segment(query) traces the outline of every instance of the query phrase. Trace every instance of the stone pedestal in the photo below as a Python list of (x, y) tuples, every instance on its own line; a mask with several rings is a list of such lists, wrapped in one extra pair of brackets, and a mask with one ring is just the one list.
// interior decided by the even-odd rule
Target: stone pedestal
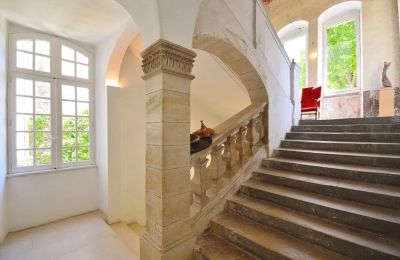
[(190, 175), (190, 143), (189, 139), (190, 127), (190, 84), (193, 77), (191, 72), (196, 54), (190, 50), (164, 40), (159, 40), (142, 53), (144, 77), (146, 88), (146, 217), (146, 231), (141, 240), (141, 259), (189, 259), (192, 252), (195, 240), (191, 230), (190, 208), (191, 204)]
[(394, 116), (395, 113), (394, 108), (394, 103), (395, 93), (394, 88), (381, 88), (379, 91), (379, 116), (381, 117), (390, 116)]

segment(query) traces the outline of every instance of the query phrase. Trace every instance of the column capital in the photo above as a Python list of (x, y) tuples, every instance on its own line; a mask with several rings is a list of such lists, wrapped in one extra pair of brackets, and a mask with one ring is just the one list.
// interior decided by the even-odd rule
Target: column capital
[(142, 67), (144, 74), (143, 79), (147, 79), (160, 72), (170, 73), (178, 76), (190, 79), (194, 79), (194, 77), (191, 73), (193, 66), (194, 58), (196, 57), (196, 53), (191, 50), (176, 44), (163, 39), (159, 39), (159, 40), (144, 50), (141, 55), (143, 56)]

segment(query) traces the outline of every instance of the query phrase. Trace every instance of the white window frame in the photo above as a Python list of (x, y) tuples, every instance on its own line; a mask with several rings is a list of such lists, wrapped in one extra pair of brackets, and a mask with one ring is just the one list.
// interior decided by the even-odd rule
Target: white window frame
[[(303, 25), (303, 21), (299, 21), (302, 22), (303, 27), (300, 29), (297, 27), (293, 27), (293, 29), (286, 30), (287, 26), (282, 29), (279, 33), (282, 44), (284, 46), (287, 41), (289, 41), (305, 36), (306, 42), (306, 48), (305, 52), (306, 58), (305, 57), (306, 67), (306, 84), (304, 87), (308, 87), (309, 77), (309, 61), (308, 56), (309, 58), (308, 33), (308, 24)], [(298, 22), (295, 22), (291, 24), (297, 23)], [(289, 26), (292, 24), (287, 25)]]
[[(349, 10), (333, 17), (325, 21), (322, 26), (323, 42), (322, 41), (323, 55), (322, 59), (323, 65), (323, 86), (324, 90), (323, 92), (325, 97), (340, 95), (350, 94), (360, 92), (361, 88), (361, 79), (362, 81), (361, 72), (361, 38), (360, 15), (360, 10)], [(328, 67), (327, 60), (327, 29), (350, 21), (355, 19), (356, 27), (356, 44), (357, 66), (357, 87), (355, 88), (348, 89), (336, 91), (329, 91), (327, 84), (327, 71)]]
[[(58, 37), (40, 33), (9, 33), (8, 74), (8, 141), (8, 159), (8, 174), (36, 172), (59, 169), (79, 168), (83, 166), (94, 166), (96, 161), (95, 156), (95, 119), (94, 68), (94, 55), (89, 51), (67, 40)], [(17, 167), (16, 154), (17, 150), (16, 143), (16, 80), (17, 77), (36, 79), (51, 82), (51, 121), (52, 145), (51, 149), (52, 161), (51, 165), (41, 166)], [(86, 161), (67, 163), (62, 163), (62, 140), (61, 135), (62, 131), (61, 86), (62, 82), (68, 82), (89, 88), (89, 130), (90, 142), (89, 146), (90, 152), (90, 160)], [(22, 39), (30, 39), (34, 41), (38, 39), (46, 40), (50, 42), (50, 73), (43, 72), (27, 69), (17, 68), (16, 63), (16, 41)], [(67, 46), (83, 54), (88, 57), (89, 79), (84, 79), (65, 76), (61, 75), (61, 45)], [(33, 69), (35, 65), (33, 57)]]

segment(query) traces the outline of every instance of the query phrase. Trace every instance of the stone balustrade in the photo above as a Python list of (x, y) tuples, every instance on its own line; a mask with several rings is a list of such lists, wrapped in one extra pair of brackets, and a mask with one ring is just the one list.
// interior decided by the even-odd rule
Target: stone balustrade
[(192, 216), (196, 216), (205, 207), (213, 200), (217, 198), (219, 191), (229, 184), (234, 177), (247, 165), (262, 146), (265, 131), (263, 126), (265, 103), (261, 104), (251, 105), (215, 128), (216, 133), (212, 138), (213, 141), (211, 146), (204, 150), (191, 155), (192, 176), (191, 177), (191, 189), (193, 197), (192, 204)]

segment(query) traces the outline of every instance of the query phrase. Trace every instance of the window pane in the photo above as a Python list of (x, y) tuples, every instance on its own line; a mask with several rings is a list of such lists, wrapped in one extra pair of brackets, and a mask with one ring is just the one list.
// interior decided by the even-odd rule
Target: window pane
[(17, 132), (16, 137), (17, 150), (18, 149), (22, 149), (33, 148), (33, 133), (27, 133)]
[(62, 101), (62, 114), (65, 115), (75, 115), (75, 102), (73, 101)]
[(62, 61), (62, 75), (74, 77), (75, 76), (75, 72), (74, 67), (75, 67), (73, 62)]
[(40, 97), (46, 97), (50, 98), (51, 92), (50, 83), (48, 82), (36, 81), (35, 84), (35, 96)]
[(33, 84), (32, 80), (23, 79), (21, 78), (17, 78), (16, 81), (16, 94), (19, 95), (25, 95), (32, 96), (33, 94)]
[(336, 91), (345, 90), (357, 87), (357, 47), (356, 24), (355, 19), (332, 27), (327, 29), (326, 33), (327, 35), (327, 86), (329, 91)]
[(18, 115), (17, 113), (16, 118), (16, 130), (19, 131), (32, 131), (33, 129), (33, 116), (31, 115)]
[(78, 78), (87, 79), (89, 78), (89, 75), (88, 66), (86, 65), (77, 64), (77, 76)]
[(78, 156), (77, 160), (80, 161), (86, 161), (90, 160), (90, 151), (88, 147), (84, 147), (82, 148), (78, 148), (77, 151), (77, 158)]
[(74, 148), (63, 148), (62, 151), (63, 163), (67, 163), (76, 161), (76, 149)]
[(62, 99), (75, 100), (75, 88), (74, 86), (66, 85), (62, 85)]
[(51, 116), (37, 115), (35, 117), (35, 130), (42, 131), (50, 131), (51, 129)]
[(82, 116), (88, 116), (89, 114), (89, 103), (78, 102), (77, 105), (77, 115)]
[(25, 97), (19, 97), (19, 95), (16, 99), (16, 107), (17, 113), (33, 113), (33, 98)]
[(78, 87), (77, 90), (77, 100), (80, 101), (89, 101), (89, 90), (88, 88)]
[(78, 117), (77, 120), (77, 125), (78, 123), (77, 130), (80, 131), (89, 131), (89, 118), (87, 117)]
[(28, 69), (32, 69), (33, 67), (33, 55), (31, 54), (18, 51), (17, 52), (17, 65), (15, 65), (19, 68)]
[(297, 37), (293, 39), (289, 40), (284, 43), (284, 47), (290, 59), (292, 59), (299, 65), (300, 69), (300, 87), (302, 88), (306, 87), (307, 76), (306, 59), (307, 42), (306, 35), (302, 35), (304, 36)]
[(63, 117), (62, 122), (63, 127), (62, 128), (63, 131), (74, 131), (76, 130), (75, 121), (75, 117)]
[(50, 58), (38, 55), (35, 55), (35, 70), (45, 72), (50, 72)]
[(21, 50), (31, 52), (33, 51), (33, 44), (32, 40), (17, 40), (17, 44), (16, 45), (18, 50)]
[(45, 132), (36, 132), (35, 139), (35, 147), (38, 148), (51, 148), (51, 133)]
[(36, 40), (35, 43), (35, 52), (41, 54), (49, 56), (50, 54), (50, 43), (48, 41), (40, 40)]
[(24, 150), (20, 151), (17, 151), (17, 167), (22, 167), (33, 166), (33, 150)]
[(82, 133), (78, 133), (77, 136), (77, 145), (80, 146), (89, 146), (89, 134), (88, 132), (84, 132)]
[(62, 142), (64, 147), (72, 147), (76, 146), (76, 133), (74, 132), (64, 132), (62, 135)]
[(51, 112), (51, 104), (49, 99), (41, 99), (37, 98), (35, 101), (36, 105), (35, 110), (36, 108), (35, 112), (38, 114), (50, 114)]
[(36, 165), (50, 165), (51, 163), (51, 150), (49, 149), (39, 149), (37, 150), (36, 151)]
[(83, 54), (79, 52), (77, 52), (76, 55), (77, 62), (85, 64), (88, 64), (88, 57)]
[(62, 45), (62, 59), (66, 60), (75, 61), (75, 51), (73, 49), (66, 46)]

